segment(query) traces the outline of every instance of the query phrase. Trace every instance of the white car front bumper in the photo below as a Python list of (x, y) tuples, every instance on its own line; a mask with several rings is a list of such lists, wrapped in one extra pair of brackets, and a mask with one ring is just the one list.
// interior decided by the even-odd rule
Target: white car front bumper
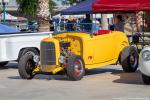
[(141, 72), (145, 75), (150, 76), (150, 61), (145, 61), (142, 56), (143, 52), (146, 51), (150, 51), (150, 47), (146, 47), (141, 51), (139, 59), (139, 68)]

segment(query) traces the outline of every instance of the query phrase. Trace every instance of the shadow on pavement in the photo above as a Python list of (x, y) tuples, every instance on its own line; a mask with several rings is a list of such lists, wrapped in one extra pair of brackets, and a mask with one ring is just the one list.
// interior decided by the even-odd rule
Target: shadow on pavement
[(8, 63), (8, 64), (4, 66), (0, 66), (0, 70), (8, 69), (12, 68), (10, 69), (17, 69), (18, 67), (18, 63), (16, 62), (12, 62)]
[[(59, 80), (66, 81), (64, 80), (69, 81), (67, 76), (62, 72), (63, 73), (59, 73), (56, 75), (54, 75), (50, 73), (42, 73), (36, 74), (33, 78), (33, 79), (46, 80)], [(20, 79), (24, 80), (19, 76), (12, 76), (7, 78), (11, 79)], [(19, 74), (19, 73), (18, 72), (18, 74)]]
[(120, 78), (113, 81), (115, 83), (119, 83), (130, 84), (143, 85), (143, 84), (140, 73), (138, 70), (137, 72), (133, 73), (123, 73), (125, 72), (118, 73), (112, 72), (111, 74), (119, 76)]
[(94, 69), (86, 70), (86, 76), (92, 75), (105, 73), (109, 72), (114, 73), (112, 72), (117, 73), (123, 73), (123, 71), (122, 70), (118, 70), (113, 68), (96, 68), (98, 69)]
[[(44, 80), (44, 79), (49, 80), (59, 80), (66, 81), (70, 81), (67, 76), (67, 75), (64, 74), (66, 73), (58, 73), (57, 75), (53, 75), (50, 73), (42, 73), (44, 74), (39, 74), (35, 75), (33, 79), (37, 79)], [(109, 68), (100, 68), (98, 69), (94, 69), (86, 70), (86, 76), (100, 74), (108, 72), (111, 72), (118, 73), (123, 71)], [(19, 77), (21, 76), (12, 76), (7, 78), (12, 79), (23, 79)]]
[[(86, 70), (86, 76), (94, 75), (99, 74), (101, 74), (109, 72), (113, 75), (118, 76), (119, 76), (119, 79), (113, 80), (114, 84), (115, 83), (132, 84), (141, 85), (143, 84), (139, 71), (138, 71), (134, 73), (125, 73), (121, 70), (113, 68), (98, 68), (100, 69), (96, 69)], [(57, 80), (66, 81), (70, 81), (66, 75), (61, 73), (62, 74), (54, 75), (50, 74), (46, 73), (48, 74), (40, 74), (34, 75), (36, 76), (32, 79), (47, 80)], [(21, 76), (12, 76), (7, 78), (12, 79), (23, 79), (19, 77)]]
[(138, 71), (137, 71), (133, 73), (127, 73), (123, 72), (123, 70), (114, 69), (110, 68), (101, 68), (97, 69), (94, 69), (85, 71), (88, 72), (86, 74), (87, 76), (90, 75), (100, 74), (108, 72), (111, 72), (112, 75), (119, 76), (119, 79), (113, 80), (114, 83), (118, 83), (129, 84), (144, 85), (143, 84), (140, 72)]
[[(66, 75), (49, 75), (37, 74), (39, 75), (35, 75), (33, 79), (34, 81), (34, 79), (43, 80), (56, 80), (69, 81)], [(12, 76), (7, 78), (12, 79), (14, 79), (25, 80), (23, 79), (19, 76)]]
[(0, 70), (4, 70), (9, 68), (6, 66), (0, 66)]

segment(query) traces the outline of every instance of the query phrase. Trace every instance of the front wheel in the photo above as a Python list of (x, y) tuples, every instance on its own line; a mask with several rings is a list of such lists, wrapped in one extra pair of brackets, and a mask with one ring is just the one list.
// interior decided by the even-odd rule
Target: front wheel
[(67, 69), (67, 74), (70, 79), (70, 80), (77, 81), (82, 79), (85, 74), (85, 65), (83, 59), (79, 56), (73, 56), (68, 58), (67, 66), (66, 71)]
[(142, 74), (142, 79), (144, 83), (144, 84), (149, 85), (150, 85), (150, 76), (149, 76)]
[(36, 65), (34, 61), (33, 60), (33, 56), (31, 55), (25, 54), (27, 55), (22, 56), (20, 60), (19, 59), (18, 69), (19, 73), (21, 77), (21, 78), (26, 79), (32, 79), (34, 76), (34, 74), (32, 73), (35, 68)]
[(138, 53), (136, 48), (132, 46), (127, 46), (129, 47), (125, 47), (122, 52), (121, 55), (121, 64), (124, 71), (125, 72), (135, 72), (137, 70), (138, 64)]

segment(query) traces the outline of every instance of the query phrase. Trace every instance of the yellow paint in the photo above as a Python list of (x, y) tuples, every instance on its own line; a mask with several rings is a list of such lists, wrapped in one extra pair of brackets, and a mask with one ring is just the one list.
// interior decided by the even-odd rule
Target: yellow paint
[(53, 66), (47, 66), (47, 69), (41, 69), (42, 67), (41, 66), (37, 66), (33, 71), (32, 73), (35, 74), (35, 73), (43, 71), (44, 72), (49, 72), (55, 74), (65, 69), (63, 67), (59, 67), (55, 65)]
[(41, 66), (37, 66), (32, 72), (34, 74), (41, 71)]
[(65, 69), (63, 67), (59, 67), (55, 69), (51, 72), (54, 74), (55, 74)]
[[(125, 34), (125, 33), (114, 31), (112, 33), (108, 34), (100, 35), (91, 37), (89, 34), (79, 32), (65, 33), (60, 34), (56, 35), (52, 38), (47, 38), (41, 41), (48, 42), (54, 42), (56, 47), (56, 55), (57, 66), (59, 66), (59, 62), (58, 61), (60, 54), (60, 49), (59, 42), (63, 41), (72, 43), (71, 44), (71, 46), (69, 49), (71, 52), (77, 55), (80, 55), (83, 59), (85, 63), (85, 68), (89, 69), (94, 68), (101, 67), (112, 64), (116, 63), (120, 54), (124, 47), (129, 46), (128, 39)], [(58, 67), (59, 68), (55, 68), (50, 72), (54, 71), (53, 73), (57, 72), (62, 69)], [(42, 51), (42, 48), (41, 49)]]

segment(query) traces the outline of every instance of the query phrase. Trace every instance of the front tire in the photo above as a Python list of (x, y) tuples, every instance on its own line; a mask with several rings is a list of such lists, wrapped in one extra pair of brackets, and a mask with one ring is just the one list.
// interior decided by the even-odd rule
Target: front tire
[(127, 46), (129, 47), (125, 47), (122, 52), (121, 55), (121, 64), (124, 71), (125, 72), (135, 72), (137, 70), (138, 64), (138, 52), (136, 48), (132, 46)]
[(40, 56), (39, 55), (38, 49), (37, 51), (35, 48), (27, 48), (21, 51), (20, 52), (18, 59), (18, 61), (19, 61), (21, 57), (27, 54), (30, 55), (35, 56), (36, 55)]
[(79, 56), (73, 56), (68, 58), (67, 66), (66, 71), (67, 69), (67, 74), (70, 80), (77, 81), (82, 79), (85, 74), (85, 65), (83, 59)]
[(142, 79), (144, 83), (144, 84), (149, 85), (150, 85), (150, 76), (149, 76), (142, 74)]
[(21, 77), (21, 78), (26, 79), (32, 79), (34, 77), (33, 73), (32, 73), (35, 68), (35, 66), (36, 66), (34, 61), (33, 60), (33, 56), (31, 55), (25, 54), (27, 55), (22, 56), (20, 60), (19, 59), (18, 69), (19, 73)]

